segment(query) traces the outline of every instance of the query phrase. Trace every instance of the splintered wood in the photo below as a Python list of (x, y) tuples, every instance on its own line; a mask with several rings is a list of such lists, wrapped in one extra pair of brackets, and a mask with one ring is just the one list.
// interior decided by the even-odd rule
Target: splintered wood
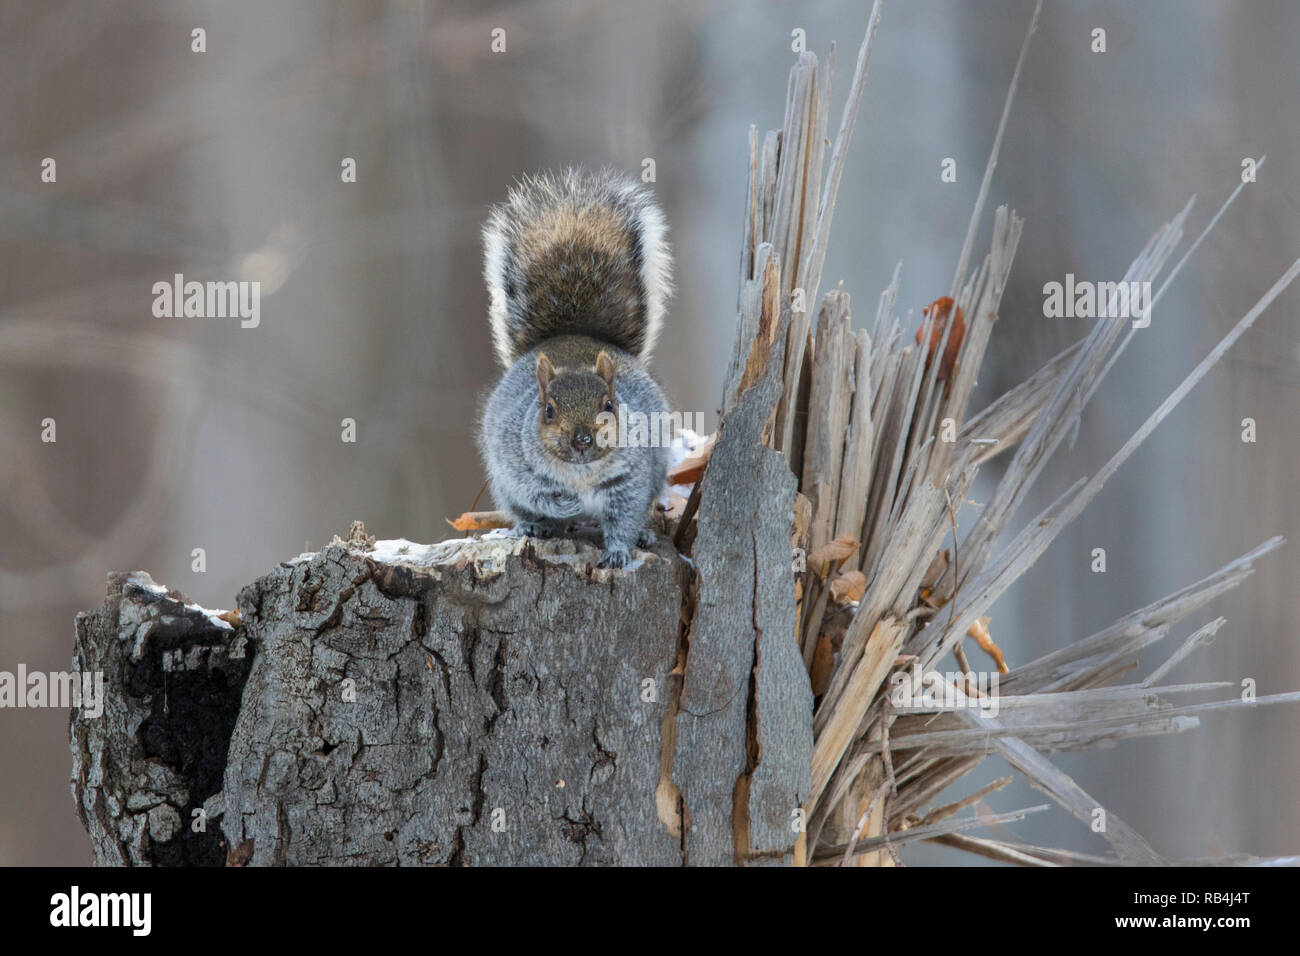
[[(806, 829), (795, 860), (813, 865), (890, 864), (899, 843), (924, 838), (995, 859), (1031, 865), (1165, 862), (1132, 828), (1108, 811), (1109, 856), (1091, 856), (965, 836), (956, 831), (1029, 813), (993, 814), (982, 803), (1007, 780), (926, 813), (927, 805), (993, 753), (1081, 821), (1100, 804), (1042, 754), (1107, 744), (1126, 737), (1177, 732), (1195, 726), (1197, 712), (1240, 704), (1233, 699), (1173, 707), (1162, 698), (1187, 689), (1164, 684), (1164, 676), (1223, 622), (1199, 629), (1140, 684), (1116, 684), (1138, 665), (1138, 654), (1181, 619), (1251, 573), (1250, 561), (1277, 546), (1275, 539), (1209, 577), (1075, 644), (1016, 669), (992, 638), (990, 608), (1216, 359), (1300, 271), (1297, 262), (1092, 482), (1076, 484), (993, 553), (1047, 459), (1074, 430), (1088, 399), (1127, 342), (1125, 322), (1098, 322), (1087, 335), (975, 415), (967, 408), (999, 311), (1024, 222), (1005, 206), (994, 211), (989, 251), (972, 265), (972, 255), (1010, 107), (1042, 3), (1029, 23), (949, 295), (908, 295), (914, 306), (899, 316), (901, 263), (864, 328), (854, 331), (848, 292), (839, 286), (817, 297), (836, 196), (880, 10), (877, 2), (859, 56), (840, 127), (823, 176), (833, 54), (823, 64), (806, 52), (791, 70), (783, 128), (760, 137), (751, 129), (737, 333), (722, 398), (724, 420), (770, 360), (781, 365), (780, 393), (766, 441), (784, 456), (799, 484), (792, 517), (797, 641), (814, 697), (811, 791), (802, 806)], [(1129, 268), (1124, 281), (1152, 282), (1162, 275), (1183, 233), (1186, 209), (1154, 235)], [(980, 465), (1014, 448), (1006, 473), (962, 540), (957, 540), (958, 517)], [(930, 675), (948, 654), (955, 670), (935, 683), (943, 700), (922, 713), (892, 692), (906, 675)], [(972, 667), (963, 643), (969, 636), (985, 659)], [(946, 819), (970, 807), (978, 816)]]

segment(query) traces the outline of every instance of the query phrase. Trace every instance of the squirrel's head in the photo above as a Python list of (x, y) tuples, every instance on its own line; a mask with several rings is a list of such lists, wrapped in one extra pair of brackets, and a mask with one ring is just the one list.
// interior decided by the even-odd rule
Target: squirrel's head
[(617, 403), (614, 386), (615, 362), (608, 352), (601, 350), (593, 367), (582, 366), (555, 368), (545, 354), (538, 354), (536, 368), (539, 391), (538, 434), (542, 447), (557, 459), (572, 464), (590, 463), (604, 457), (614, 445), (617, 425)]

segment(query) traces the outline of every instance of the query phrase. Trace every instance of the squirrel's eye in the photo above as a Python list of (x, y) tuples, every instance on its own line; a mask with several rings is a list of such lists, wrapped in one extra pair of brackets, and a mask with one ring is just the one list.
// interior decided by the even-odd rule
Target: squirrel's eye
[(555, 409), (553, 404), (548, 402), (545, 408), (545, 416), (549, 421), (555, 418)]
[(611, 400), (607, 399), (604, 404), (604, 411), (611, 414), (614, 410), (613, 404)]

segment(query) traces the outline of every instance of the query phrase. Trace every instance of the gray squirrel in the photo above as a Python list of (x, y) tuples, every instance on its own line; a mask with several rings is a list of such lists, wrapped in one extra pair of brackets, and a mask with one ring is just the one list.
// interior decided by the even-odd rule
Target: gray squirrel
[(647, 526), (666, 479), (669, 450), (657, 441), (627, 443), (624, 416), (667, 414), (665, 395), (643, 365), (655, 342), (671, 290), (671, 259), (664, 216), (645, 187), (615, 173), (571, 169), (524, 178), (488, 216), (483, 232), (490, 323), (496, 353), (506, 371), (484, 405), (478, 441), (495, 503), (512, 516), (517, 533), (537, 537), (560, 535), (581, 516), (599, 519), (605, 548), (597, 567), (622, 568), (630, 560), (632, 547), (650, 547), (655, 535)]

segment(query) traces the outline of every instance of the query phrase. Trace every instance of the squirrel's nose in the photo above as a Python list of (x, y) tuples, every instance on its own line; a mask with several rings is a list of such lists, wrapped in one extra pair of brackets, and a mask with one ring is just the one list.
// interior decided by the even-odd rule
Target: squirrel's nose
[(579, 430), (574, 433), (571, 440), (572, 446), (578, 450), (584, 450), (590, 447), (593, 441), (592, 436), (587, 430)]

